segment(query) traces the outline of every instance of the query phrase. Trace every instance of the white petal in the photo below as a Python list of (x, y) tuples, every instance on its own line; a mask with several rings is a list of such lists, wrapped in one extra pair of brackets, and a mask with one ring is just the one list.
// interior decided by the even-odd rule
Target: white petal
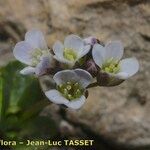
[(121, 71), (119, 72), (123, 72), (127, 74), (129, 75), (125, 78), (127, 78), (133, 76), (139, 69), (139, 64), (137, 59), (133, 57), (134, 58), (127, 58), (120, 61), (120, 63)]
[(54, 103), (59, 104), (65, 104), (65, 105), (69, 102), (66, 98), (62, 96), (60, 92), (56, 90), (48, 90), (50, 91), (46, 91), (45, 94), (48, 98), (48, 99)]
[(70, 35), (66, 37), (64, 43), (65, 48), (70, 48), (77, 52), (77, 53), (81, 51), (84, 45), (84, 41), (79, 37), (75, 35)]
[(73, 66), (75, 62), (70, 61), (62, 57), (59, 57), (55, 55), (53, 57), (58, 61), (63, 63), (68, 64), (71, 66)]
[(92, 55), (95, 62), (100, 68), (105, 60), (104, 57), (105, 59), (105, 49), (102, 45), (98, 44), (95, 44), (93, 47), (92, 51)]
[(22, 70), (20, 72), (21, 74), (26, 75), (34, 74), (35, 72), (35, 68), (30, 66), (26, 67)]
[(28, 65), (31, 65), (32, 64), (31, 53), (34, 49), (32, 48), (30, 44), (24, 41), (20, 41), (22, 42), (18, 42), (15, 46), (13, 52), (13, 53), (16, 59)]
[(64, 71), (60, 71), (55, 74), (53, 78), (57, 85), (64, 83), (66, 83), (68, 81), (78, 81), (78, 77), (76, 73), (72, 70), (62, 70)]
[(55, 42), (55, 44), (53, 46), (53, 50), (56, 56), (57, 55), (59, 57), (63, 57), (63, 52), (64, 48), (63, 44), (59, 41)]
[(91, 46), (89, 45), (85, 45), (87, 46), (84, 46), (82, 50), (78, 55), (79, 55), (78, 58), (80, 58), (87, 54), (90, 50)]
[(66, 106), (68, 106), (70, 108), (74, 109), (78, 109), (83, 106), (84, 102), (85, 104), (85, 98), (86, 100), (85, 96), (81, 96), (80, 98), (76, 99), (73, 100), (66, 104)]
[(82, 69), (75, 69), (74, 71), (77, 75), (79, 79), (78, 78), (78, 82), (83, 86), (81, 87), (86, 88), (92, 81), (92, 77), (90, 73)]
[(115, 58), (113, 59), (117, 60), (120, 60), (122, 58), (124, 50), (122, 43), (119, 41), (115, 41), (113, 42), (107, 43), (105, 47), (106, 52), (105, 59)]
[(125, 79), (129, 78), (129, 74), (124, 72), (120, 72), (116, 74), (114, 74), (112, 75), (116, 78), (125, 80)]
[(40, 76), (46, 73), (47, 72), (47, 68), (48, 70), (51, 66), (52, 58), (47, 56), (48, 57), (44, 56), (46, 57), (42, 57), (42, 59), (38, 65), (36, 66), (36, 70), (35, 71), (36, 75)]
[(42, 32), (41, 31), (36, 29), (33, 29), (29, 31), (25, 34), (25, 41), (27, 41), (32, 47), (37, 48), (44, 50), (48, 49), (45, 39)]

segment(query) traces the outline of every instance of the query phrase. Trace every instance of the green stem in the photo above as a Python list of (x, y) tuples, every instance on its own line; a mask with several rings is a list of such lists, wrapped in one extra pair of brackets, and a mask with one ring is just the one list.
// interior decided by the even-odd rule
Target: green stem
[(3, 84), (3, 81), (1, 77), (0, 80), (0, 122), (3, 116), (3, 109), (2, 111), (3, 107), (2, 108), (3, 105), (3, 86), (2, 88)]

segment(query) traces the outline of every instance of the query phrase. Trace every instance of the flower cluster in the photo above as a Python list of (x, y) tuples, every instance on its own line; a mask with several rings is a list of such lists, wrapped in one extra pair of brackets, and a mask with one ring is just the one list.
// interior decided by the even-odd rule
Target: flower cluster
[(110, 42), (104, 45), (99, 40), (94, 37), (90, 37), (83, 39), (75, 35), (70, 35), (65, 38), (64, 43), (58, 41), (53, 44), (52, 50), (48, 48), (47, 44), (41, 31), (35, 29), (28, 31), (25, 35), (25, 40), (17, 43), (13, 51), (14, 57), (23, 63), (29, 65), (19, 72), (25, 75), (34, 74), (38, 77), (44, 75), (52, 75), (55, 83), (55, 89), (48, 90), (45, 93), (49, 100), (57, 104), (62, 104), (73, 109), (79, 109), (84, 103), (87, 97), (87, 89), (91, 87), (98, 86), (115, 86), (121, 84), (125, 80), (134, 75), (139, 69), (139, 64), (136, 58), (132, 57), (133, 58), (120, 59), (122, 58), (124, 49), (122, 44), (120, 41), (116, 41)]

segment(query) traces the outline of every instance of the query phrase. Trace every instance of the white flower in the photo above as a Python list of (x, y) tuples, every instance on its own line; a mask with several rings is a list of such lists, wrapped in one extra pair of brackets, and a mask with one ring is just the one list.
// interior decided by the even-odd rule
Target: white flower
[(42, 32), (36, 29), (35, 29), (28, 31), (25, 35), (25, 40), (17, 43), (14, 48), (13, 53), (16, 59), (20, 60), (19, 61), (28, 65), (28, 67), (26, 67), (22, 70), (19, 72), (22, 74), (32, 74), (41, 75), (45, 73), (47, 69), (49, 69), (51, 65), (52, 61), (52, 56), (50, 53), (46, 43), (43, 35)]
[(119, 41), (116, 41), (108, 43), (104, 47), (99, 44), (95, 44), (93, 47), (92, 54), (94, 60), (96, 64), (100, 67), (101, 71), (102, 72), (107, 74), (115, 79), (119, 79), (124, 80), (134, 75), (139, 69), (139, 64), (136, 58), (128, 58), (120, 60), (122, 58), (124, 49), (122, 43)]
[(55, 59), (61, 62), (70, 65), (68, 66), (73, 66), (75, 63), (77, 61), (82, 57), (88, 53), (90, 49), (91, 46), (90, 45), (86, 45), (84, 44), (84, 40), (79, 37), (75, 35), (70, 35), (65, 38), (64, 45), (59, 41), (56, 42), (53, 46), (53, 50), (55, 54), (54, 57)]
[(92, 76), (87, 71), (80, 69), (76, 69), (74, 70), (64, 70), (56, 73), (53, 78), (56, 83), (56, 89), (50, 90), (46, 92), (45, 91), (45, 95), (49, 98), (49, 100), (57, 104), (63, 104), (73, 109), (78, 109), (84, 104), (85, 100), (86, 99), (84, 95), (85, 93), (86, 87), (90, 84), (92, 80)]

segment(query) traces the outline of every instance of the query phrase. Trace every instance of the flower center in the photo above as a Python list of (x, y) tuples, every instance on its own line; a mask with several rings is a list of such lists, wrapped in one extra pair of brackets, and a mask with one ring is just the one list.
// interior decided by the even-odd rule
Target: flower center
[(60, 93), (62, 93), (63, 96), (69, 100), (73, 100), (74, 99), (82, 97), (80, 96), (83, 95), (84, 91), (80, 84), (77, 82), (66, 82), (66, 83), (58, 85), (57, 88)]
[(77, 55), (74, 51), (74, 50), (69, 48), (65, 48), (63, 53), (64, 57), (65, 58), (70, 61), (72, 61), (76, 60), (77, 56)]
[(35, 66), (40, 62), (41, 56), (46, 55), (49, 53), (48, 50), (43, 50), (36, 48), (31, 54), (32, 61), (32, 65)]
[(112, 58), (108, 60), (102, 65), (102, 70), (108, 73), (114, 73), (114, 74), (118, 73), (120, 69), (119, 62), (115, 60)]

